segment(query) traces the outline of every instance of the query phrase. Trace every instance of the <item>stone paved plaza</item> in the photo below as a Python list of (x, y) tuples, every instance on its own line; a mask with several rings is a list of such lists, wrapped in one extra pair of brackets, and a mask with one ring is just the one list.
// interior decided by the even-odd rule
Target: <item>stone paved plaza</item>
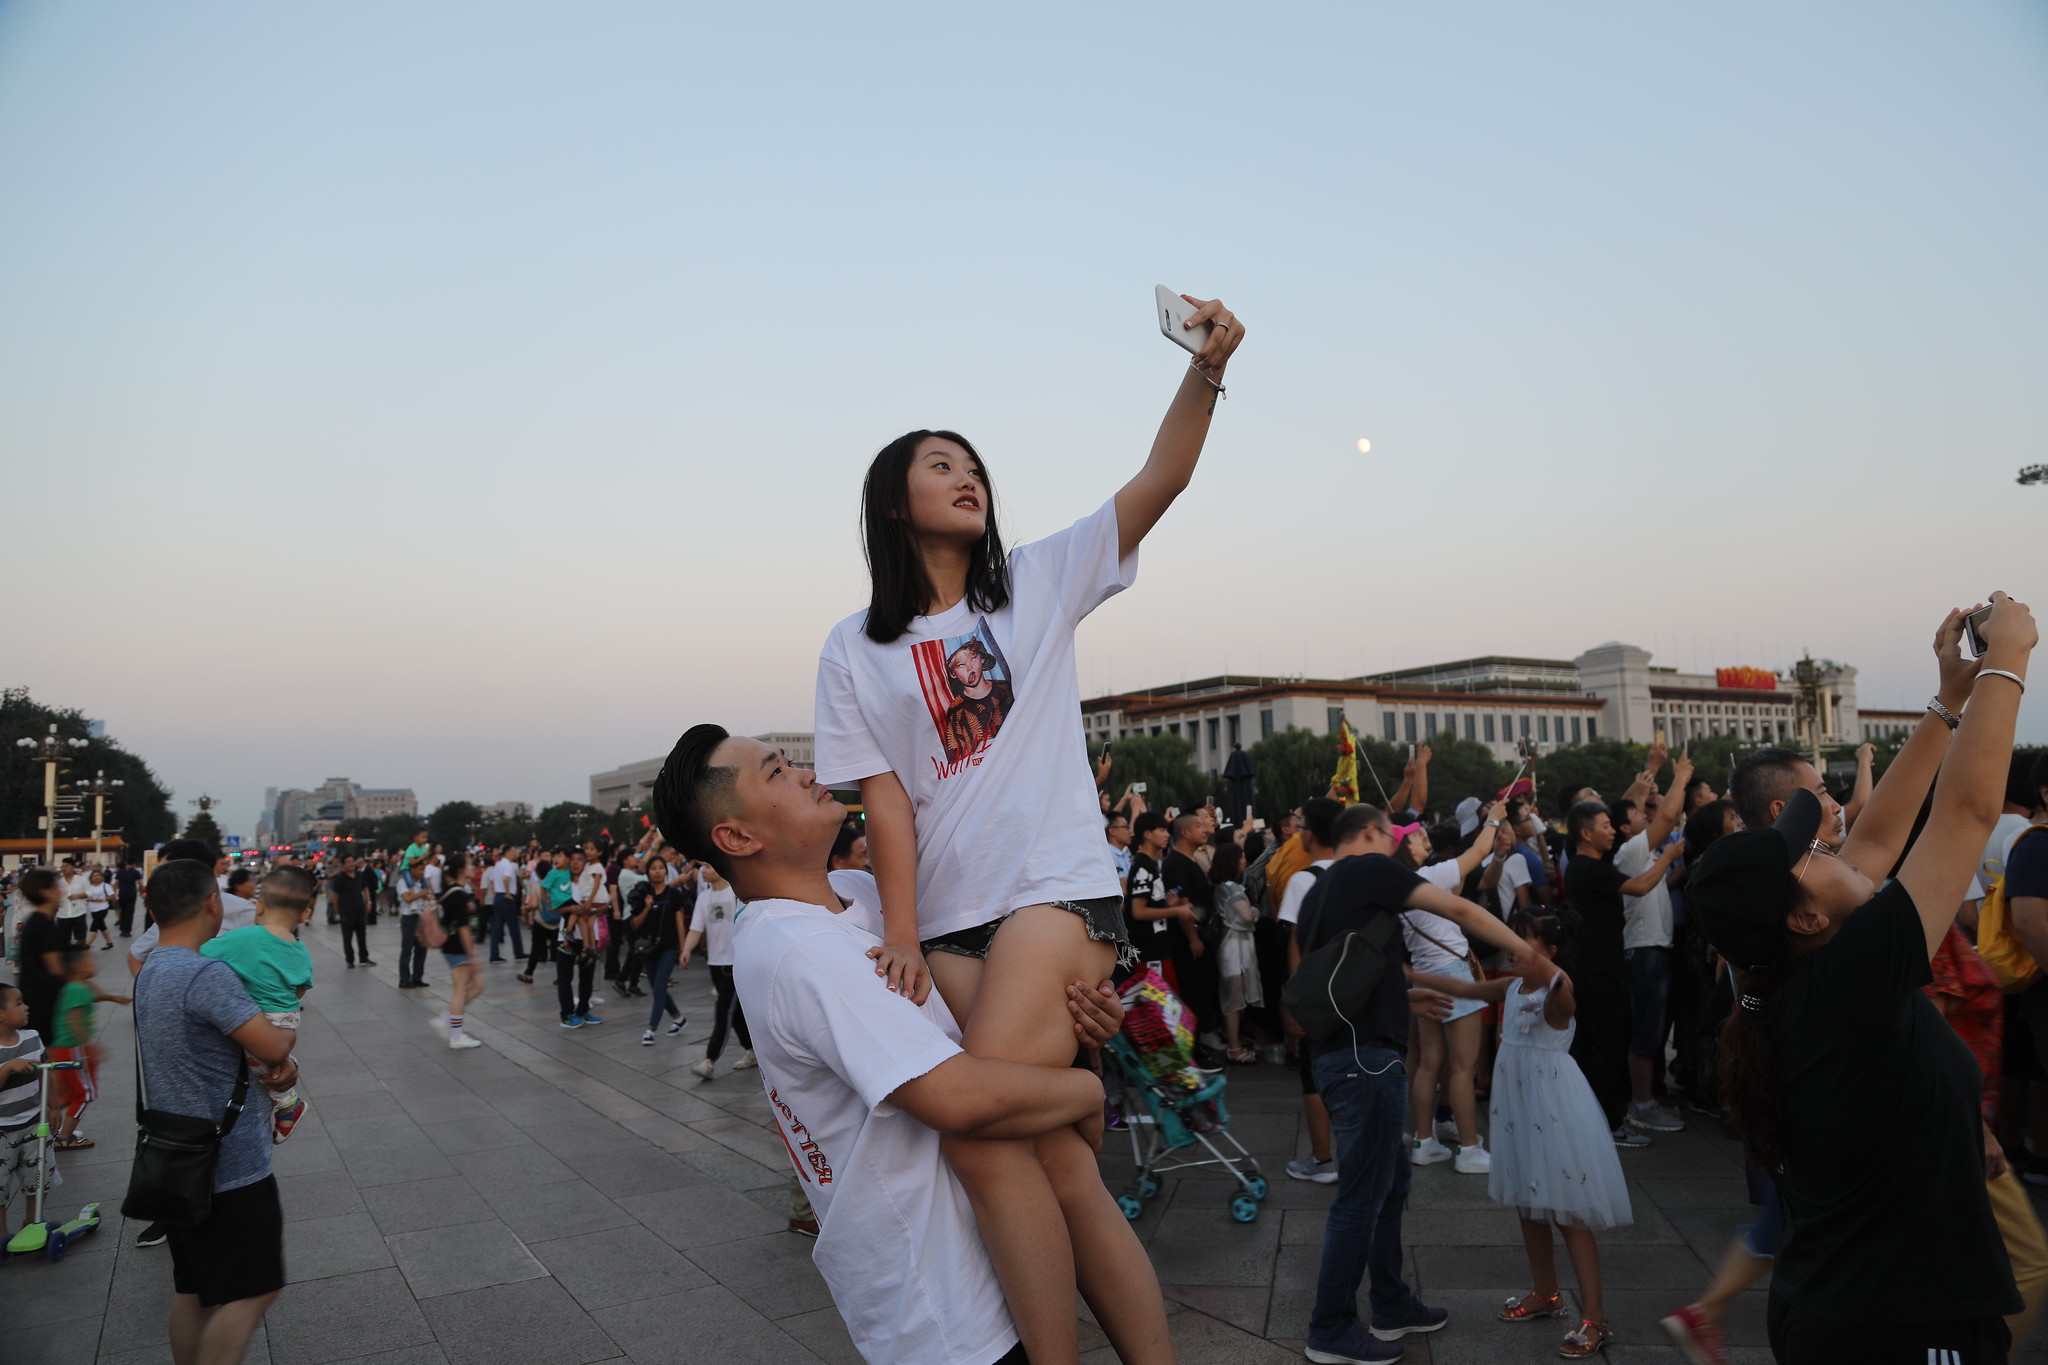
[[(603, 1026), (568, 1033), (557, 1028), (551, 977), (520, 986), (510, 965), (489, 967), (489, 994), (467, 1016), (481, 1049), (451, 1053), (430, 1022), (445, 1002), (446, 973), (430, 954), (430, 992), (396, 991), (396, 929), (388, 918), (371, 932), (377, 967), (345, 971), (335, 931), (317, 922), (307, 932), (319, 972), (299, 1048), (312, 1114), (277, 1153), (290, 1281), (248, 1357), (275, 1365), (569, 1365), (616, 1360), (655, 1365), (851, 1365), (858, 1360), (809, 1258), (812, 1242), (785, 1231), (789, 1164), (754, 1072), (690, 1075), (708, 1030), (709, 982), (700, 965), (679, 977), (690, 1024), (683, 1037), (639, 1046), (646, 1001), (606, 1003)], [(1227, 1182), (1171, 1178), (1138, 1223), (1163, 1283), (1185, 1365), (1275, 1365), (1300, 1359), (1330, 1188), (1286, 1180), (1283, 1161), (1306, 1151), (1294, 1074), (1263, 1067), (1232, 1072), (1233, 1129), (1275, 1178), (1261, 1217), (1247, 1225), (1229, 1219)], [(102, 1096), (84, 1126), (100, 1145), (67, 1158), (58, 1210), (101, 1199), (112, 1216), (61, 1263), (25, 1258), (0, 1268), (0, 1361), (38, 1365), (167, 1363), (168, 1250), (138, 1248), (117, 1212), (132, 1146), (132, 1041), (126, 1011), (109, 1009)], [(1735, 1144), (1698, 1128), (1624, 1155), (1637, 1222), (1602, 1239), (1616, 1362), (1677, 1362), (1654, 1327), (1659, 1316), (1694, 1296), (1747, 1212)], [(1438, 1365), (1550, 1360), (1565, 1324), (1498, 1325), (1492, 1311), (1528, 1278), (1515, 1220), (1486, 1200), (1483, 1177), (1458, 1175), (1446, 1164), (1418, 1170), (1406, 1227), (1411, 1282), (1453, 1317), (1437, 1337), (1412, 1339), (1406, 1359)], [(1732, 1319), (1737, 1361), (1766, 1361), (1761, 1290), (1745, 1294)], [(1113, 1189), (1129, 1175), (1128, 1144), (1112, 1130), (1103, 1163)], [(1084, 1321), (1084, 1361), (1104, 1365), (1115, 1357)], [(118, 992), (126, 972), (109, 952), (105, 985)], [(2048, 1334), (2018, 1359), (2048, 1365)]]

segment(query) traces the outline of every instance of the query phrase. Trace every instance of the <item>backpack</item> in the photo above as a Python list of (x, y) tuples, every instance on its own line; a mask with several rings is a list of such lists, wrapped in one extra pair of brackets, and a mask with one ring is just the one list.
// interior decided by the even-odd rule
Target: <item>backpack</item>
[[(1341, 1029), (1349, 1028), (1355, 1038), (1359, 1021), (1366, 1016), (1370, 999), (1382, 980), (1386, 965), (1386, 952), (1398, 928), (1398, 916), (1389, 912), (1374, 916), (1363, 929), (1340, 934), (1305, 956), (1282, 992), (1282, 1003), (1311, 1040), (1322, 1041), (1338, 1036)], [(1312, 941), (1328, 895), (1317, 896), (1310, 892), (1315, 903), (1302, 930), (1304, 941)]]
[[(1977, 935), (1979, 956), (1991, 969), (2002, 991), (2011, 995), (2026, 990), (2042, 978), (2043, 969), (2013, 928), (2005, 877), (2002, 872), (1983, 899), (1979, 912)], [(2036, 824), (2021, 832), (2014, 840), (2013, 846), (2047, 828)]]
[(429, 949), (439, 948), (447, 941), (448, 935), (439, 918), (437, 902), (428, 902), (421, 910), (415, 930), (416, 941)]

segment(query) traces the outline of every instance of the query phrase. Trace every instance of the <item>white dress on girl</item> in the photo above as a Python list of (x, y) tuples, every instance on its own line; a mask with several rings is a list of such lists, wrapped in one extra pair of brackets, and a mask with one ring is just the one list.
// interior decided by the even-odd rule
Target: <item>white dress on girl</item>
[(1530, 994), (1519, 979), (1504, 1001), (1502, 1034), (1496, 1058), (1490, 1101), (1491, 1164), (1488, 1197), (1527, 1218), (1601, 1230), (1633, 1222), (1627, 1186), (1604, 1114), (1577, 1062), (1568, 1053), (1577, 1026), (1575, 1017), (1562, 1029), (1551, 1028), (1544, 1015), (1550, 987)]

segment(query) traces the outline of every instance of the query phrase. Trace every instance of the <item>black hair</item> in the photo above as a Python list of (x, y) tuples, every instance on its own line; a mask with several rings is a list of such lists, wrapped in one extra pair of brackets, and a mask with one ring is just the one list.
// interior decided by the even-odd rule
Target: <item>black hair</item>
[(32, 904), (39, 903), (53, 891), (58, 882), (57, 873), (50, 868), (32, 867), (21, 873), (17, 886), (18, 894)]
[(1639, 808), (1640, 803), (1632, 799), (1624, 797), (1613, 801), (1609, 807), (1611, 816), (1618, 827), (1627, 823), (1634, 811)]
[(1688, 866), (1695, 866), (1708, 847), (1722, 836), (1726, 815), (1734, 809), (1734, 803), (1724, 797), (1702, 806), (1687, 818), (1684, 826), (1685, 856)]
[(258, 894), (266, 906), (301, 914), (311, 905), (316, 894), (317, 884), (312, 875), (301, 868), (285, 866), (275, 869), (266, 875), (258, 885)]
[(1336, 822), (1346, 809), (1342, 803), (1331, 797), (1315, 797), (1303, 803), (1300, 812), (1300, 824), (1306, 827), (1319, 844), (1326, 848), (1334, 848), (1337, 841), (1334, 832)]
[(852, 820), (843, 823), (835, 837), (829, 857), (828, 866), (850, 857), (853, 844), (863, 836), (863, 831)]
[(254, 873), (246, 867), (235, 867), (228, 873), (226, 886), (228, 891), (233, 894), (241, 894), (234, 889), (254, 880)]
[(444, 877), (447, 881), (452, 882), (459, 877), (469, 864), (470, 859), (466, 850), (458, 850), (445, 856), (443, 867)]
[(11, 1002), (9, 993), (16, 995), (21, 995), (20, 988), (11, 982), (0, 981), (0, 1008), (8, 1008)]
[(213, 846), (202, 840), (182, 837), (167, 841), (159, 852), (159, 861), (189, 860), (204, 862), (210, 867), (219, 860), (221, 855)]
[(1227, 840), (1216, 847), (1209, 872), (1212, 885), (1241, 880), (1244, 859), (1243, 851), (1233, 841)]
[(161, 862), (144, 887), (145, 908), (159, 927), (169, 928), (198, 914), (218, 891), (211, 864), (194, 859), (182, 858)]
[(1265, 831), (1254, 830), (1247, 832), (1243, 847), (1243, 855), (1248, 865), (1258, 860), (1265, 853), (1267, 838)]
[(88, 959), (92, 950), (85, 945), (72, 944), (59, 950), (62, 974), (67, 977), (74, 971), (80, 962)]
[(1711, 790), (1711, 784), (1707, 778), (1703, 776), (1696, 775), (1686, 783), (1682, 793), (1682, 800), (1688, 804), (1692, 801), (1694, 792), (1701, 787), (1705, 787)]
[(1190, 829), (1198, 827), (1201, 823), (1201, 817), (1196, 811), (1184, 812), (1173, 820), (1172, 825), (1173, 837), (1177, 840), (1188, 836)]
[(1769, 747), (1750, 753), (1737, 762), (1730, 775), (1728, 793), (1746, 827), (1752, 829), (1767, 829), (1772, 823), (1770, 804), (1787, 800), (1798, 785), (1797, 766), (1808, 761), (1793, 751), (1779, 747)]
[(1580, 801), (1571, 806), (1567, 816), (1568, 847), (1575, 856), (1583, 833), (1592, 826), (1601, 814), (1612, 814), (1605, 803), (1594, 801)]
[(1516, 837), (1520, 838), (1519, 826), (1523, 813), (1530, 804), (1522, 798), (1510, 798), (1506, 803), (1505, 821), (1515, 833)]
[(729, 883), (733, 875), (730, 860), (714, 844), (709, 833), (719, 817), (729, 812), (737, 797), (737, 772), (736, 768), (712, 766), (711, 760), (719, 746), (731, 736), (721, 725), (702, 724), (690, 728), (677, 742), (657, 775), (651, 795), (656, 824), (662, 835), (691, 858), (709, 864)]
[(1387, 825), (1389, 818), (1386, 812), (1378, 807), (1362, 802), (1341, 809), (1330, 825), (1329, 847), (1333, 849), (1370, 829)]
[(1584, 804), (1579, 798), (1579, 794), (1592, 788), (1590, 783), (1572, 783), (1563, 788), (1560, 794), (1561, 802), (1560, 813), (1568, 818), (1572, 809), (1577, 805)]
[(1008, 604), (1011, 595), (1007, 558), (997, 525), (995, 496), (985, 463), (966, 438), (947, 430), (920, 429), (906, 434), (884, 446), (870, 462), (862, 493), (863, 548), (871, 580), (871, 599), (863, 631), (874, 642), (888, 645), (903, 635), (912, 621), (932, 606), (933, 590), (909, 520), (908, 475), (919, 444), (931, 437), (959, 445), (980, 470), (986, 513), (985, 533), (970, 551), (965, 602), (976, 612), (995, 612)]
[(2034, 754), (2028, 781), (2024, 788), (2024, 795), (2013, 803), (2023, 805), (2030, 813), (2040, 809), (2045, 804), (2041, 793), (2043, 788), (2048, 788), (2048, 748)]
[(1457, 821), (1453, 819), (1428, 827), (1433, 860), (1440, 861), (1461, 856), (1483, 827), (1483, 823), (1475, 827), (1473, 836), (1469, 838), (1464, 835)]
[(1533, 937), (1547, 946), (1555, 953), (1561, 948), (1565, 929), (1558, 915), (1535, 910), (1517, 909), (1511, 913), (1507, 923), (1510, 930), (1525, 938)]
[(1134, 842), (1140, 840), (1152, 830), (1168, 828), (1168, 823), (1163, 815), (1159, 812), (1148, 810), (1139, 814), (1132, 823), (1132, 829)]

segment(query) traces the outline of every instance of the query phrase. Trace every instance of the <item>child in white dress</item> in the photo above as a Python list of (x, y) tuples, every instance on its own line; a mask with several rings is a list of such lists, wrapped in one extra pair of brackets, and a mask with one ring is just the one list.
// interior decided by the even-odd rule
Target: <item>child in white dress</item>
[[(1504, 1322), (1564, 1317), (1568, 1314), (1557, 1280), (1551, 1224), (1561, 1231), (1579, 1286), (1583, 1317), (1559, 1348), (1564, 1358), (1582, 1358), (1601, 1352), (1612, 1336), (1604, 1315), (1596, 1231), (1633, 1222), (1627, 1187), (1600, 1105), (1569, 1049), (1576, 1030), (1573, 986), (1563, 970), (1555, 970), (1545, 988), (1531, 991), (1522, 976), (1496, 978), (1477, 988), (1504, 1003), (1490, 1102), (1491, 1165), (1488, 1196), (1518, 1213), (1534, 1282), (1531, 1293), (1506, 1303), (1497, 1316)], [(1556, 916), (1517, 910), (1509, 924), (1544, 961), (1554, 961), (1562, 929)]]

